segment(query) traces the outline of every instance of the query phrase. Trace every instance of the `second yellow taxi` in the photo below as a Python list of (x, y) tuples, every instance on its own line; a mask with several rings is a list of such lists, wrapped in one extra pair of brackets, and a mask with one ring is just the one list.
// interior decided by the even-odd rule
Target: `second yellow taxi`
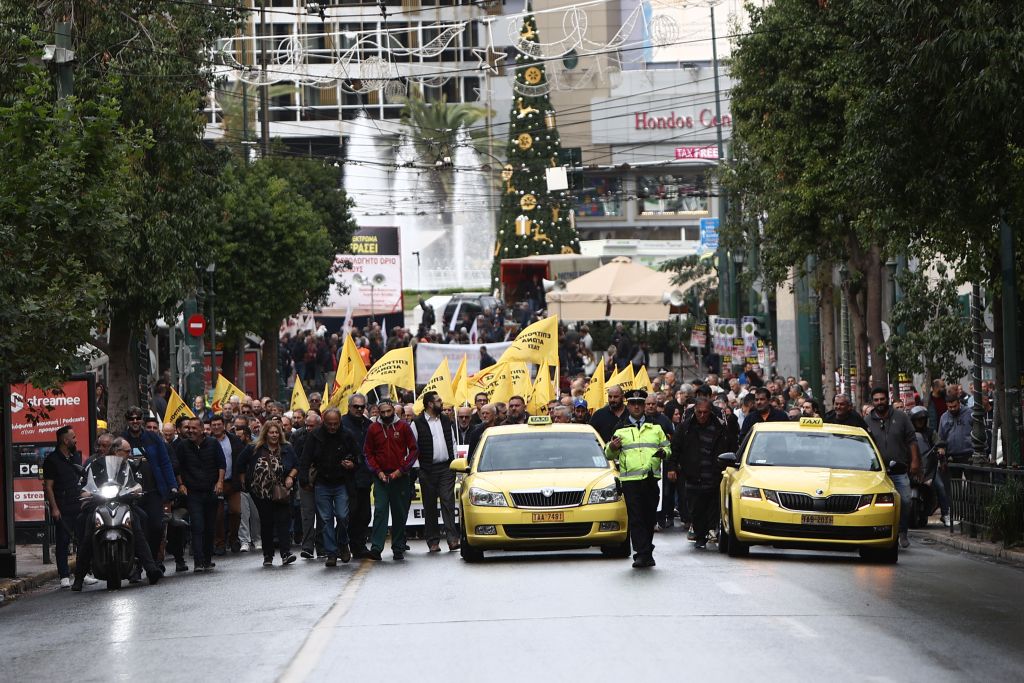
[(605, 457), (599, 436), (590, 425), (552, 424), (548, 417), (530, 417), (527, 424), (492, 427), (485, 432), (471, 459), (456, 459), (451, 466), (454, 471), (464, 473), (459, 500), (462, 535), (460, 551), (463, 558), (470, 562), (482, 560), (485, 550), (552, 550), (599, 547), (604, 554), (617, 557), (629, 557), (626, 509), (615, 479), (615, 470)]

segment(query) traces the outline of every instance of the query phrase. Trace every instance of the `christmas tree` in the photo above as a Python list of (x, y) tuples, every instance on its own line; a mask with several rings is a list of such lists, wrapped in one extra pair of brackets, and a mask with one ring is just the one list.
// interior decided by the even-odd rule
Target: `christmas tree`
[(579, 239), (570, 214), (569, 192), (565, 189), (549, 190), (548, 169), (559, 167), (561, 146), (555, 115), (549, 96), (549, 86), (543, 62), (536, 59), (541, 53), (534, 16), (528, 15), (524, 20), (520, 33), (513, 86), (513, 105), (509, 120), (509, 139), (505, 163), (501, 173), (501, 202), (497, 225), (492, 278), (495, 287), (499, 287), (500, 259), (537, 255), (579, 252)]

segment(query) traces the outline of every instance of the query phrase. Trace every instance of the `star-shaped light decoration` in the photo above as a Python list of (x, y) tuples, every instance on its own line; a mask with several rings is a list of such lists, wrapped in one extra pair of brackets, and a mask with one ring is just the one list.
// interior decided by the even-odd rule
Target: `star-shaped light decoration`
[(485, 49), (475, 48), (472, 49), (473, 54), (478, 58), (479, 63), (477, 68), (482, 71), (488, 71), (493, 75), (499, 75), (499, 68), (503, 60), (507, 58), (507, 54), (503, 51), (494, 49), (491, 45)]

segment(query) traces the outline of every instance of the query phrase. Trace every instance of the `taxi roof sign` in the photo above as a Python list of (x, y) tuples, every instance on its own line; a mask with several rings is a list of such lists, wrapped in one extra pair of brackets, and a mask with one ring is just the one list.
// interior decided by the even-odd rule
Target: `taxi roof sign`
[(799, 423), (801, 427), (822, 427), (824, 423), (823, 419), (819, 417), (800, 417)]
[(537, 415), (535, 416), (531, 416), (528, 418), (527, 425), (532, 426), (544, 425), (548, 425), (552, 424), (552, 420), (550, 416), (544, 415)]

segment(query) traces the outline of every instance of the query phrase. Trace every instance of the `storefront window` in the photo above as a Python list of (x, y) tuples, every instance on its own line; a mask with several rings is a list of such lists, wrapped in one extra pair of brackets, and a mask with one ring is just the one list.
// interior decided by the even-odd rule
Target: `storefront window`
[(703, 215), (709, 213), (709, 201), (703, 175), (663, 175), (661, 176), (638, 176), (636, 190), (639, 201), (640, 214), (645, 216), (660, 215)]
[(604, 216), (624, 216), (624, 210), (622, 199), (622, 180), (614, 177), (590, 177), (584, 176), (581, 188), (576, 191), (575, 208), (577, 216), (599, 217)]

